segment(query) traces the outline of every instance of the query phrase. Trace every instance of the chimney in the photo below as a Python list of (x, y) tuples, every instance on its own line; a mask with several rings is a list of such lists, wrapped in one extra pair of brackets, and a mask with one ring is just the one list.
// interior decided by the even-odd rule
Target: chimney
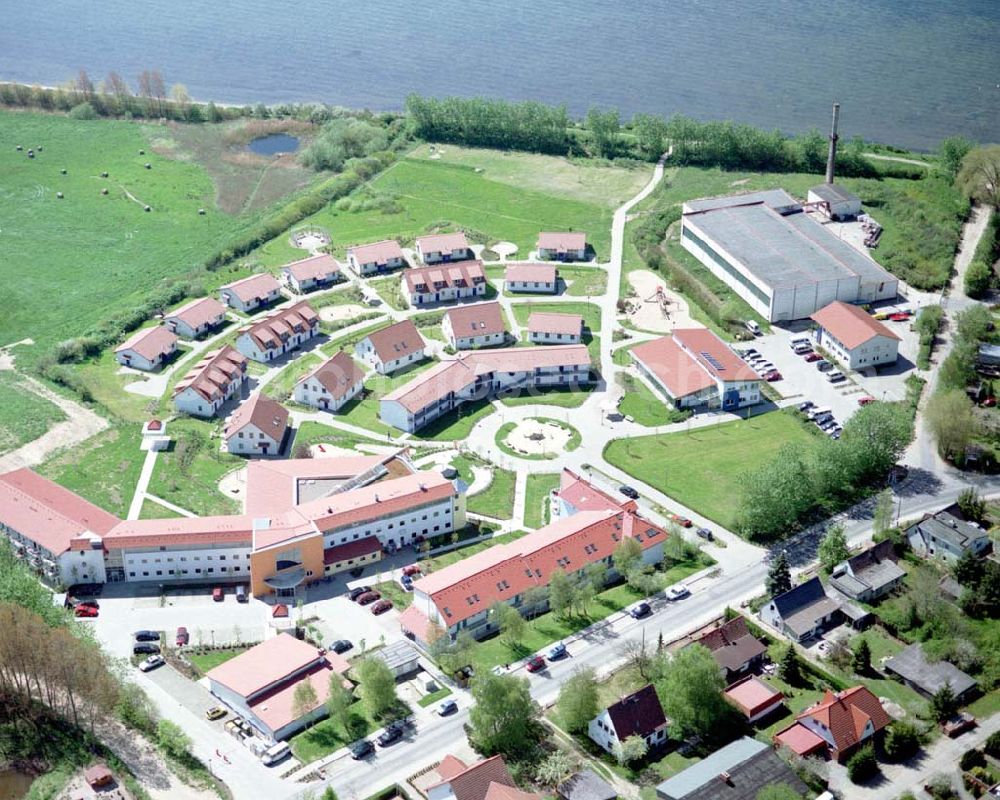
[(829, 146), (825, 180), (827, 184), (834, 184), (835, 165), (838, 137), (838, 127), (840, 104), (835, 102), (833, 105), (832, 116), (832, 123), (831, 132), (829, 136)]
[(719, 780), (723, 782), (724, 784), (728, 785), (732, 785), (731, 776), (729, 772), (723, 771), (718, 776)]

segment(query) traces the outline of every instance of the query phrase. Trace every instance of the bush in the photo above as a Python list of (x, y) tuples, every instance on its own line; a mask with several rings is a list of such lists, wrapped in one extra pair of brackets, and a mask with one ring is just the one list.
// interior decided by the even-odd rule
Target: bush
[(964, 771), (969, 771), (975, 767), (985, 766), (987, 762), (983, 753), (976, 749), (968, 749), (962, 755), (959, 764), (960, 768)]
[(862, 783), (874, 777), (879, 771), (878, 763), (875, 757), (874, 751), (871, 745), (866, 745), (856, 752), (847, 762), (847, 768), (848, 776), (852, 783)]
[(983, 261), (975, 260), (968, 266), (964, 281), (964, 291), (971, 298), (981, 298), (986, 295), (993, 283), (994, 275), (992, 268), (989, 264)]
[(985, 752), (994, 757), (1000, 757), (1000, 730), (991, 734), (986, 740), (984, 744), (984, 748)]
[(884, 746), (885, 755), (890, 761), (897, 762), (905, 761), (916, 754), (920, 746), (920, 733), (912, 723), (902, 720), (898, 720), (891, 723), (885, 735)]
[(92, 104), (88, 102), (84, 102), (75, 106), (70, 110), (69, 115), (72, 118), (76, 120), (94, 120), (98, 116)]

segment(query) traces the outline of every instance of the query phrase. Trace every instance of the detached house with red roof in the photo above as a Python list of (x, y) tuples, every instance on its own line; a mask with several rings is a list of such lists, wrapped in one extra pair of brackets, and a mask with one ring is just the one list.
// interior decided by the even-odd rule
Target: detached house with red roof
[(220, 288), (220, 298), (223, 303), (236, 310), (244, 313), (248, 313), (277, 301), (281, 296), (280, 284), (270, 273), (260, 273), (225, 285)]
[(508, 335), (503, 312), (499, 303), (491, 302), (464, 306), (447, 310), (442, 321), (442, 332), (449, 345), (457, 350), (464, 350), (501, 345), (505, 343)]
[(632, 348), (630, 355), (640, 372), (677, 408), (703, 408), (731, 411), (761, 402), (761, 378), (719, 338), (711, 330), (690, 328), (674, 330), (673, 334), (649, 341)]
[(528, 324), (528, 338), (530, 342), (537, 344), (576, 344), (581, 343), (584, 329), (584, 320), (581, 315), (561, 313), (532, 312), (529, 317)]
[(400, 245), (395, 240), (386, 240), (364, 245), (357, 245), (347, 249), (348, 265), (358, 276), (367, 276), (384, 273), (407, 266), (407, 261)]
[(288, 427), (289, 412), (281, 404), (259, 392), (238, 407), (226, 423), (223, 432), (224, 443), (228, 452), (240, 455), (279, 455)]
[(176, 353), (178, 337), (164, 326), (140, 329), (114, 350), (116, 359), (123, 366), (145, 371), (151, 371), (159, 368)]
[(836, 693), (827, 690), (822, 700), (799, 714), (794, 724), (774, 735), (776, 745), (789, 747), (797, 756), (824, 754), (837, 761), (843, 761), (860, 746), (872, 740), (882, 732), (891, 720), (878, 698), (865, 686), (858, 686)]
[(355, 346), (355, 354), (359, 359), (373, 367), (376, 372), (386, 375), (413, 364), (418, 363), (426, 358), (426, 344), (412, 320), (406, 319), (373, 332), (362, 339)]
[(505, 270), (504, 281), (505, 289), (510, 292), (529, 293), (544, 293), (553, 294), (557, 293), (559, 276), (557, 268), (553, 264), (523, 262), (508, 264)]
[(281, 267), (280, 273), (284, 284), (295, 293), (302, 294), (306, 292), (328, 287), (342, 280), (342, 271), (340, 263), (330, 255), (323, 253), (290, 263)]
[(547, 260), (572, 261), (586, 261), (586, 232), (541, 232), (536, 244), (538, 257)]
[(858, 306), (836, 300), (810, 316), (817, 325), (813, 334), (817, 344), (827, 350), (843, 365), (853, 371), (885, 364), (893, 364), (897, 361), (900, 337), (886, 326)]
[(668, 723), (654, 687), (650, 684), (610, 705), (589, 722), (588, 737), (608, 753), (615, 754), (618, 746), (631, 736), (637, 736), (644, 740), (649, 749), (653, 749), (663, 744), (667, 739)]
[(236, 342), (236, 349), (249, 358), (259, 362), (266, 363), (296, 349), (320, 333), (319, 315), (305, 300), (280, 310), (255, 323), (240, 330)]
[(411, 305), (420, 306), (479, 297), (486, 295), (487, 284), (482, 262), (478, 260), (465, 260), (446, 263), (438, 263), (428, 266), (404, 270), (401, 291)]
[(434, 769), (429, 777), (433, 782), (427, 785), (424, 792), (428, 800), (542, 800), (542, 795), (526, 792), (517, 788), (501, 755), (481, 760), (471, 765), (452, 755), (447, 755)]
[(204, 297), (192, 301), (164, 315), (164, 325), (171, 331), (179, 336), (190, 339), (197, 339), (222, 325), (225, 319), (226, 309), (224, 305), (214, 298)]
[(219, 349), (208, 353), (175, 385), (173, 392), (173, 403), (178, 412), (202, 418), (209, 418), (216, 415), (227, 400), (240, 395), (247, 379), (247, 357), (227, 345)]
[(464, 233), (456, 232), (420, 237), (416, 239), (416, 250), (419, 257), (426, 265), (442, 262), (463, 261), (469, 259), (472, 255), (471, 249)]
[(361, 392), (363, 387), (364, 373), (347, 352), (341, 351), (301, 379), (293, 388), (293, 397), (297, 402), (325, 411), (336, 411)]

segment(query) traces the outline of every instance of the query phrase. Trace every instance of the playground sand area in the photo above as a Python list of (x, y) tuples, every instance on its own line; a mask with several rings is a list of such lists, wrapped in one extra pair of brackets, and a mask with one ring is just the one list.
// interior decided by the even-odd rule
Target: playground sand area
[[(637, 295), (628, 301), (632, 310), (628, 313), (628, 321), (637, 328), (660, 333), (670, 333), (676, 328), (704, 328), (704, 325), (691, 317), (688, 304), (680, 295), (668, 288), (662, 278), (649, 270), (637, 270), (629, 273), (629, 279)], [(662, 292), (663, 304), (658, 299), (658, 291)]]

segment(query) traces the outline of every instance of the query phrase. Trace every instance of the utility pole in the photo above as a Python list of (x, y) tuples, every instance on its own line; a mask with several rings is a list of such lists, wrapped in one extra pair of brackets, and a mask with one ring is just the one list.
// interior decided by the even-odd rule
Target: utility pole
[(829, 145), (825, 179), (826, 184), (833, 184), (835, 173), (835, 166), (837, 147), (837, 143), (839, 139), (838, 128), (840, 104), (837, 102), (833, 103), (831, 132), (829, 136)]

